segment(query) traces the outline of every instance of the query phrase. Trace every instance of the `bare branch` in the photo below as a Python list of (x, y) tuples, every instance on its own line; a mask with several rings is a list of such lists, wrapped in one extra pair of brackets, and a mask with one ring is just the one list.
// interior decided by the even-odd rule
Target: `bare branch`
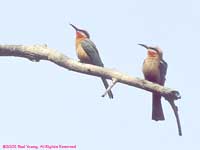
[(133, 77), (128, 75), (112, 69), (104, 68), (88, 64), (84, 64), (74, 60), (55, 50), (48, 48), (47, 45), (35, 45), (31, 46), (15, 45), (0, 45), (0, 56), (10, 56), (21, 57), (26, 58), (32, 61), (38, 62), (41, 60), (47, 60), (52, 62), (60, 66), (73, 71), (86, 74), (100, 77), (104, 77), (104, 78), (113, 80), (113, 82), (102, 96), (105, 96), (108, 91), (118, 82), (139, 88), (147, 91), (154, 92), (161, 94), (170, 104), (174, 112), (176, 119), (178, 127), (179, 135), (181, 136), (182, 134), (180, 122), (178, 114), (178, 107), (175, 105), (174, 100), (180, 99), (181, 97), (178, 91), (165, 87), (159, 85), (148, 81), (143, 79)]
[(88, 64), (84, 64), (74, 60), (55, 50), (48, 48), (47, 45), (35, 45), (31, 46), (15, 45), (0, 45), (0, 56), (10, 56), (23, 57), (28, 59), (32, 61), (36, 61), (37, 62), (41, 60), (47, 60), (52, 62), (60, 66), (73, 71), (90, 75), (107, 78), (108, 79), (116, 79), (117, 81), (118, 82), (132, 86), (152, 92), (156, 92), (161, 94), (165, 99), (169, 101), (173, 101), (181, 98), (181, 97), (178, 91), (165, 87), (159, 85), (148, 81), (143, 79), (133, 77), (128, 75), (112, 69), (104, 68)]
[(178, 112), (178, 108), (175, 104), (174, 101), (169, 101), (170, 104), (174, 113), (176, 119), (178, 130), (179, 136), (182, 136), (182, 132), (180, 120)]

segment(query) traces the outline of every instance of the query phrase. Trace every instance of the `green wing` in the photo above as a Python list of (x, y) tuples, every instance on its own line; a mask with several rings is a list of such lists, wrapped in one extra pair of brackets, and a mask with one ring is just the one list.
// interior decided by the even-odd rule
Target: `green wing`
[(166, 62), (162, 59), (160, 62), (160, 74), (161, 80), (160, 84), (163, 85), (164, 85), (166, 78), (164, 77), (166, 77), (168, 65), (167, 62)]
[(99, 66), (103, 66), (102, 67), (104, 66), (99, 54), (97, 49), (95, 45), (91, 40), (87, 39), (86, 39), (82, 41), (81, 44), (82, 47), (90, 58), (92, 62), (92, 64)]

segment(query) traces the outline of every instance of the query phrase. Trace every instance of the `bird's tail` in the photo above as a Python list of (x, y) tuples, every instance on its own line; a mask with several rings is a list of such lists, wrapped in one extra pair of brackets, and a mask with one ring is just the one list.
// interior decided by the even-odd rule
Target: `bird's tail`
[(152, 106), (152, 120), (158, 121), (161, 120), (165, 120), (165, 119), (162, 107), (161, 100), (161, 95), (157, 93), (153, 93), (152, 96), (153, 101)]
[[(101, 78), (106, 89), (110, 86), (109, 85), (105, 78)], [(112, 99), (113, 99), (113, 95), (111, 89), (108, 93), (109, 98)]]

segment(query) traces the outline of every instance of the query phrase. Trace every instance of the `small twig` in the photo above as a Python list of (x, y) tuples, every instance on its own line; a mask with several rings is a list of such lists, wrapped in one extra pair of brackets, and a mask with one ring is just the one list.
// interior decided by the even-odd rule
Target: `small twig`
[(114, 78), (113, 80), (112, 78), (112, 84), (110, 85), (109, 86), (106, 90), (104, 94), (103, 93), (102, 97), (105, 97), (106, 93), (107, 95), (108, 93), (114, 86), (118, 81), (118, 80)]
[(176, 106), (174, 101), (168, 101), (170, 104), (174, 112), (177, 123), (179, 136), (182, 136), (182, 132), (181, 125), (178, 112), (178, 107)]

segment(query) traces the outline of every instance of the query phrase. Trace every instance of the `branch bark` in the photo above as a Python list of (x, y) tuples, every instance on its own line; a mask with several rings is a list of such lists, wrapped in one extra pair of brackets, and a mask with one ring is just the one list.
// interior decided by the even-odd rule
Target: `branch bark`
[(177, 100), (181, 98), (180, 93), (176, 90), (161, 86), (157, 84), (150, 82), (146, 80), (130, 76), (124, 73), (122, 73), (116, 70), (105, 68), (100, 67), (88, 64), (84, 64), (74, 60), (55, 50), (48, 48), (47, 45), (35, 45), (31, 46), (15, 45), (0, 45), (0, 56), (10, 56), (21, 57), (29, 59), (29, 60), (37, 62), (41, 60), (45, 60), (50, 61), (60, 66), (70, 70), (73, 71), (90, 75), (101, 77), (103, 77), (110, 80), (114, 79), (113, 84), (108, 88), (103, 96), (118, 82), (132, 86), (152, 92), (156, 92), (162, 95), (170, 104), (171, 105), (175, 115), (177, 122), (179, 134), (181, 136), (182, 134), (180, 122), (178, 114), (178, 107), (175, 105), (174, 100)]
[(180, 93), (176, 90), (161, 86), (157, 84), (150, 82), (146, 80), (130, 76), (124, 73), (122, 73), (116, 70), (105, 68), (100, 67), (88, 64), (84, 64), (74, 60), (57, 51), (53, 49), (48, 48), (47, 45), (34, 45), (30, 46), (16, 45), (0, 45), (0, 56), (13, 56), (26, 58), (32, 61), (39, 62), (37, 61), (43, 60), (47, 60), (52, 62), (60, 66), (70, 70), (73, 71), (90, 75), (101, 77), (103, 77), (107, 79), (116, 79), (118, 83), (119, 82), (125, 84), (139, 88), (147, 91), (160, 93), (166, 100), (171, 101), (177, 100), (181, 98)]

